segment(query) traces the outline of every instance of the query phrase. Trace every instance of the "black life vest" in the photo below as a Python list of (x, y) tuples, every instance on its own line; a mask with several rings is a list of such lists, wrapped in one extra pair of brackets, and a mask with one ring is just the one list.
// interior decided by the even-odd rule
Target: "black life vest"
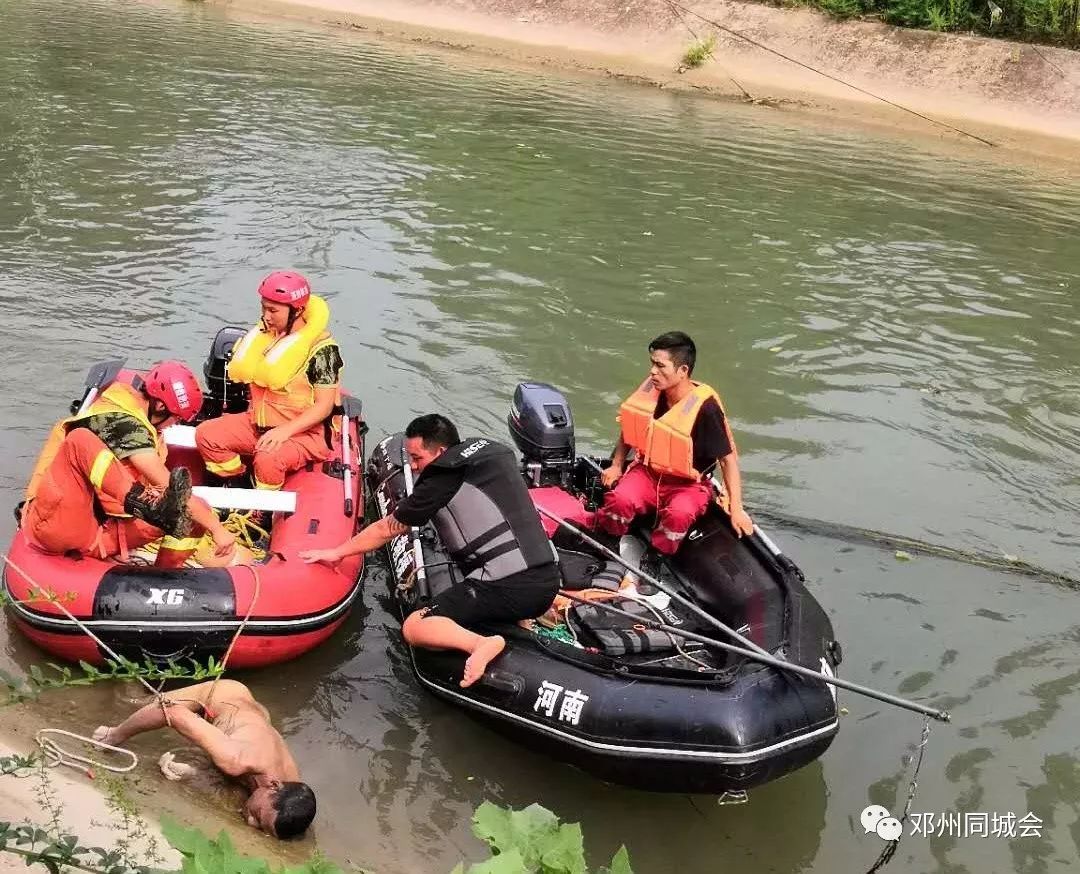
[(429, 466), (444, 469), (463, 469), (463, 481), (458, 490), (446, 505), (435, 513), (432, 522), (450, 556), (467, 578), (485, 581), (497, 581), (526, 570), (555, 562), (555, 555), (521, 475), (514, 453), (506, 446), (486, 438), (470, 438), (448, 449)]

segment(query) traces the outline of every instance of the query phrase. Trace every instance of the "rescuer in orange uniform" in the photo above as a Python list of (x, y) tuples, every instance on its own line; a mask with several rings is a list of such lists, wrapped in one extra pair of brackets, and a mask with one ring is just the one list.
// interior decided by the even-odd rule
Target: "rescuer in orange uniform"
[(231, 553), (235, 540), (206, 503), (191, 496), (190, 476), (185, 468), (169, 471), (164, 463), (168, 451), (159, 432), (172, 423), (191, 420), (199, 411), (203, 398), (197, 379), (183, 363), (164, 360), (144, 375), (124, 370), (100, 394), (85, 411), (56, 423), (38, 459), (26, 492), (21, 524), (31, 542), (47, 552), (59, 554), (74, 551), (103, 558), (116, 557), (126, 561), (127, 551), (161, 539), (155, 566), (167, 568), (180, 567), (194, 551), (204, 531), (210, 530), (218, 557)]
[[(650, 541), (661, 554), (675, 554), (693, 523), (703, 514), (713, 496), (708, 476), (719, 464), (733, 528), (741, 536), (753, 532), (753, 524), (742, 505), (741, 481), (734, 442), (719, 395), (710, 386), (690, 380), (696, 361), (696, 345), (684, 332), (669, 332), (654, 339), (649, 346), (651, 365), (649, 377), (621, 406), (618, 418), (622, 430), (610, 465), (602, 474), (602, 484), (610, 489), (595, 517), (595, 525), (611, 535), (622, 536), (637, 516), (656, 509), (657, 522)], [(638, 455), (627, 470), (627, 456), (632, 448)]]
[(247, 412), (224, 415), (200, 424), (196, 430), (196, 444), (209, 472), (224, 478), (237, 477), (247, 469), (242, 456), (251, 457), (255, 487), (274, 490), (282, 488), (287, 475), (310, 462), (322, 462), (331, 455), (325, 425), (339, 399), (339, 380), (343, 363), (337, 343), (326, 330), (329, 314), (325, 300), (311, 293), (308, 281), (298, 273), (279, 271), (268, 275), (260, 285), (262, 321), (237, 343), (228, 366), (228, 379), (249, 385), (250, 401)]

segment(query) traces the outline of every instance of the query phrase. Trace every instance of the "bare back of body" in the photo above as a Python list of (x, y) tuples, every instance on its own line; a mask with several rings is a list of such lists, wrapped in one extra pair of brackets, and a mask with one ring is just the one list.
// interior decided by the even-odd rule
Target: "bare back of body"
[[(135, 735), (169, 726), (204, 750), (218, 770), (244, 784), (250, 793), (242, 813), (249, 824), (277, 837), (289, 837), (303, 832), (315, 816), (316, 804), (312, 789), (300, 781), (299, 770), (282, 737), (271, 725), (268, 711), (256, 701), (246, 686), (234, 680), (219, 680), (176, 689), (142, 707), (117, 726), (99, 726), (93, 738), (119, 746)], [(182, 779), (185, 765), (176, 765), (168, 752), (158, 763), (168, 779)]]
[(209, 682), (183, 688), (166, 696), (172, 701), (197, 713), (242, 748), (247, 772), (253, 774), (273, 774), (283, 781), (299, 779), (299, 771), (281, 736), (271, 725), (269, 713), (252, 695), (246, 686), (236, 681), (224, 679), (214, 684)]

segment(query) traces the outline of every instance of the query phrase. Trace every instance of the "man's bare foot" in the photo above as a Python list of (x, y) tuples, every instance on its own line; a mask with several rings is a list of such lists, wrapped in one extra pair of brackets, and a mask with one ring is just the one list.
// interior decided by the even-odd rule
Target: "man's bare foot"
[(114, 727), (104, 725), (99, 727), (93, 732), (92, 736), (93, 740), (105, 743), (110, 743), (109, 736)]
[(506, 643), (503, 637), (494, 634), (494, 636), (484, 637), (466, 661), (462, 679), (460, 684), (463, 688), (471, 685), (482, 677), (489, 663), (498, 656), (505, 647)]

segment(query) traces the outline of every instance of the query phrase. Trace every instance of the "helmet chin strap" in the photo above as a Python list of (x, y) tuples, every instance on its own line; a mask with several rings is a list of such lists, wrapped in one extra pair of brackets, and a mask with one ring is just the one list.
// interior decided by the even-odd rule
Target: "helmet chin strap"
[(294, 307), (290, 307), (284, 334), (285, 333), (287, 335), (291, 333), (296, 320), (302, 315), (303, 309)]
[(150, 405), (147, 416), (148, 420), (156, 427), (163, 423), (172, 415), (162, 402), (155, 398), (150, 398)]

